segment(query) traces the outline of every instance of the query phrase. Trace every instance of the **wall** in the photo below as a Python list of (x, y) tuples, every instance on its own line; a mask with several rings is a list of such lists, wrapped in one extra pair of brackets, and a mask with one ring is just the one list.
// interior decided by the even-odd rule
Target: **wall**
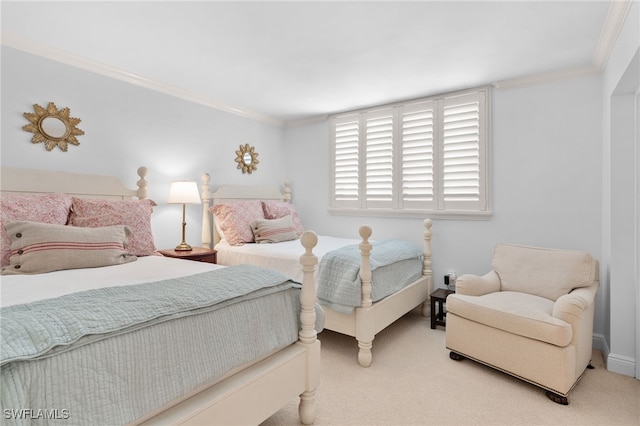
[(636, 99), (640, 90), (640, 3), (636, 1), (631, 6), (603, 74), (603, 89), (601, 94), (603, 106), (603, 223), (603, 292), (607, 303), (605, 336), (608, 346), (605, 352), (608, 370), (640, 378), (640, 366), (638, 360), (640, 353), (640, 259), (640, 197), (638, 193), (640, 168), (640, 137), (638, 133), (640, 118)]
[[(459, 273), (485, 274), (490, 268), (492, 251), (496, 241), (585, 250), (597, 258), (601, 258), (601, 202), (602, 196), (601, 127), (602, 107), (600, 76), (593, 75), (527, 87), (493, 90), (492, 156), (493, 168), (493, 216), (487, 220), (435, 220), (433, 227), (433, 268), (437, 286), (443, 286), (443, 275), (452, 269)], [(288, 176), (292, 182), (293, 199), (307, 227), (322, 233), (357, 237), (357, 227), (365, 222), (374, 228), (373, 238), (403, 237), (420, 245), (422, 236), (421, 219), (361, 218), (331, 215), (327, 212), (329, 192), (329, 126), (327, 121), (287, 128), (285, 133)], [(599, 293), (594, 334), (604, 334), (605, 312)]]
[[(95, 173), (119, 176), (127, 185), (135, 188), (137, 167), (147, 165), (150, 195), (158, 204), (154, 212), (152, 224), (157, 246), (161, 248), (171, 248), (181, 242), (181, 210), (179, 206), (165, 204), (170, 181), (183, 179), (199, 181), (203, 172), (210, 173), (212, 188), (219, 184), (278, 184), (283, 182), (285, 175), (283, 128), (229, 114), (17, 50), (2, 45), (2, 105), (1, 166), (5, 166)], [(28, 122), (23, 116), (23, 112), (33, 112), (33, 103), (45, 106), (53, 100), (58, 108), (69, 107), (72, 115), (82, 120), (77, 126), (86, 133), (79, 138), (80, 146), (70, 146), (66, 153), (58, 149), (48, 152), (42, 144), (30, 144), (32, 134), (21, 130)], [(235, 152), (239, 145), (246, 143), (256, 147), (260, 162), (257, 171), (250, 175), (236, 169)], [(201, 207), (189, 205), (187, 209), (187, 243), (199, 246), (201, 237)]]

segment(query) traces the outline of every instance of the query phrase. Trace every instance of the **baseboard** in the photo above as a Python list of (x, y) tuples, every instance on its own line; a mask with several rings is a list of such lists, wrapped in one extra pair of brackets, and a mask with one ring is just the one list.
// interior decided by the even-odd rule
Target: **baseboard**
[(607, 370), (616, 373), (632, 377), (635, 377), (635, 359), (621, 355), (615, 354), (610, 354), (606, 359)]
[(592, 344), (593, 348), (601, 352), (605, 361), (605, 363), (610, 352), (606, 339), (605, 339), (604, 335), (600, 334), (593, 334), (592, 337)]
[(636, 360), (627, 356), (611, 353), (610, 349), (604, 335), (598, 334), (593, 334), (592, 339), (593, 348), (600, 351), (603, 355), (603, 356), (607, 370), (613, 372), (631, 377), (635, 377), (635, 368)]

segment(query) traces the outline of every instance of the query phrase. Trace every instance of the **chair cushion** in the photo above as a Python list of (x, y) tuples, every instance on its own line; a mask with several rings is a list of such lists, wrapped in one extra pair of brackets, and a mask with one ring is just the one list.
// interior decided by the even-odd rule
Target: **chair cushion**
[(570, 324), (552, 316), (554, 303), (549, 299), (525, 293), (506, 291), (502, 291), (479, 296), (472, 296), (457, 294), (452, 294), (447, 298), (446, 307), (448, 312), (485, 325), (514, 334), (563, 347), (569, 344), (572, 338), (572, 328)]
[(567, 294), (575, 288), (589, 286), (596, 280), (597, 263), (588, 253), (580, 251), (553, 249), (505, 244), (498, 244), (495, 249), (492, 264), (494, 269), (500, 278), (502, 291), (519, 291), (543, 297), (555, 301), (561, 296)]

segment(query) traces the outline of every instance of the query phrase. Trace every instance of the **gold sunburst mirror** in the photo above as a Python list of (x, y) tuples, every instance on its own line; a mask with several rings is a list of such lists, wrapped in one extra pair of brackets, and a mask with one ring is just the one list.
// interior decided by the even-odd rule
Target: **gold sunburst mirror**
[(237, 156), (235, 160), (238, 164), (237, 165), (237, 169), (241, 169), (243, 173), (247, 173), (251, 174), (253, 170), (257, 170), (257, 164), (259, 164), (259, 160), (257, 158), (259, 154), (255, 151), (255, 147), (251, 147), (248, 143), (244, 145), (240, 145), (238, 150), (235, 151)]
[(82, 121), (78, 118), (70, 117), (70, 109), (65, 107), (59, 110), (53, 102), (50, 101), (46, 109), (37, 104), (34, 104), (34, 113), (24, 113), (25, 118), (31, 123), (23, 126), (23, 130), (34, 133), (31, 142), (35, 144), (43, 142), (47, 150), (51, 151), (54, 147), (58, 146), (61, 150), (66, 152), (69, 144), (76, 145), (80, 145), (77, 136), (84, 135), (85, 132), (75, 126)]

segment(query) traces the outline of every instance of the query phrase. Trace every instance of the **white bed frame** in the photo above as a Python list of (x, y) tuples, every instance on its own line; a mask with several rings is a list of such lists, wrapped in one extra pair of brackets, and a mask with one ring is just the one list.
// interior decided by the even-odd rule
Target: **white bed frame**
[[(320, 343), (317, 339), (315, 327), (315, 284), (313, 278), (318, 258), (311, 252), (317, 243), (317, 235), (307, 231), (300, 240), (305, 250), (300, 259), (304, 274), (301, 295), (300, 329), (298, 341), (260, 361), (239, 369), (197, 391), (167, 405), (161, 409), (138, 420), (135, 424), (168, 424), (203, 425), (259, 424), (297, 397), (300, 396), (299, 411), (302, 424), (312, 424), (315, 418), (315, 397), (320, 378)], [(138, 170), (139, 179), (135, 190), (127, 188), (119, 179), (113, 177), (54, 171), (6, 168), (1, 169), (1, 192), (28, 192), (35, 193), (62, 192), (81, 197), (117, 199), (147, 198), (146, 168), (141, 166)]]
[[(358, 362), (364, 367), (369, 367), (372, 362), (372, 345), (376, 334), (422, 303), (422, 314), (427, 317), (430, 313), (429, 295), (432, 291), (431, 246), (432, 228), (432, 219), (427, 219), (423, 221), (424, 227), (424, 244), (423, 251), (424, 257), (423, 272), (420, 278), (399, 291), (375, 303), (371, 299), (371, 280), (370, 253), (372, 246), (369, 241), (373, 231), (369, 226), (361, 226), (358, 230), (362, 240), (359, 246), (361, 255), (360, 273), (362, 280), (362, 304), (351, 314), (340, 313), (326, 306), (322, 306), (325, 313), (325, 329), (331, 330), (356, 338), (358, 342)], [(210, 225), (212, 219), (209, 213), (209, 203), (217, 204), (247, 200), (272, 200), (291, 201), (291, 192), (288, 181), (284, 183), (284, 190), (271, 186), (244, 186), (222, 185), (213, 194), (209, 193), (208, 179), (205, 183), (207, 192), (203, 191), (203, 223), (207, 222), (207, 229), (213, 228), (213, 237), (214, 247), (220, 239), (216, 227)], [(203, 246), (209, 247), (210, 236), (203, 236)]]

